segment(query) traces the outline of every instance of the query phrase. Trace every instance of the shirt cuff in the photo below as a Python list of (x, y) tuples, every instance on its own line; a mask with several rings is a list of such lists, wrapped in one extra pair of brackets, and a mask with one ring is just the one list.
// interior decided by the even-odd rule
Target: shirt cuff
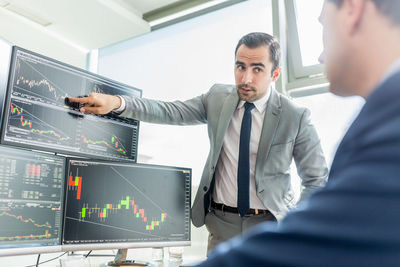
[(118, 95), (117, 95), (120, 99), (121, 100), (121, 104), (119, 108), (113, 109), (112, 112), (119, 114), (120, 114), (124, 111), (126, 107), (126, 103), (124, 98)]

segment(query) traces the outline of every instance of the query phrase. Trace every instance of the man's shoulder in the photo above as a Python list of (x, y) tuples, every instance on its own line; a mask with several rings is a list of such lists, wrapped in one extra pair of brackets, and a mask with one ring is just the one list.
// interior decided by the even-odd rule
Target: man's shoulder
[(211, 88), (209, 92), (211, 94), (223, 94), (228, 95), (233, 93), (236, 89), (235, 85), (229, 84), (214, 84)]
[(298, 104), (294, 100), (287, 96), (283, 95), (283, 94), (276, 91), (277, 94), (280, 101), (280, 104), (283, 110), (288, 110), (286, 111), (294, 112), (299, 114), (303, 114), (306, 109), (307, 111), (307, 108)]

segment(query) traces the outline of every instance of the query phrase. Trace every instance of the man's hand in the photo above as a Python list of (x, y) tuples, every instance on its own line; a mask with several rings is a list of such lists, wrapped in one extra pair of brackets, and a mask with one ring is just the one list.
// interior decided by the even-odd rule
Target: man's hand
[(115, 109), (120, 107), (121, 103), (120, 97), (117, 96), (98, 93), (91, 93), (89, 96), (76, 98), (74, 97), (68, 97), (70, 102), (77, 102), (85, 105), (81, 108), (80, 107), (80, 112), (90, 114), (90, 113), (97, 114), (106, 114), (110, 112)]

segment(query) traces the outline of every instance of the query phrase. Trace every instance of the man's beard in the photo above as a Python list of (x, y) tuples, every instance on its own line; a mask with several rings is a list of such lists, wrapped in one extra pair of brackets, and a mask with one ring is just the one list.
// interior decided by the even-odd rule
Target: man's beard
[[(254, 92), (257, 92), (257, 88), (256, 87), (245, 84), (240, 84), (235, 87), (237, 87), (237, 91), (240, 99), (246, 101), (252, 101), (256, 94), (246, 95)], [(240, 91), (243, 90), (251, 90), (247, 92)]]

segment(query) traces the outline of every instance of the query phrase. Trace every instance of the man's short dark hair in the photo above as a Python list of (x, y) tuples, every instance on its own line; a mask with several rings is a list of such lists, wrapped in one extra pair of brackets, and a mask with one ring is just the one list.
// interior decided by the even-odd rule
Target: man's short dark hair
[(279, 66), (281, 53), (280, 46), (277, 40), (272, 36), (266, 33), (258, 32), (254, 32), (246, 35), (241, 38), (238, 43), (235, 50), (235, 56), (237, 55), (237, 51), (242, 44), (251, 49), (260, 47), (261, 46), (265, 46), (269, 47), (270, 55), (270, 59), (273, 64), (272, 72)]
[[(373, 2), (380, 12), (390, 19), (394, 24), (399, 25), (400, 25), (400, 1), (398, 0), (369, 0)], [(341, 7), (343, 0), (326, 0), (333, 3), (334, 3), (339, 7)]]

